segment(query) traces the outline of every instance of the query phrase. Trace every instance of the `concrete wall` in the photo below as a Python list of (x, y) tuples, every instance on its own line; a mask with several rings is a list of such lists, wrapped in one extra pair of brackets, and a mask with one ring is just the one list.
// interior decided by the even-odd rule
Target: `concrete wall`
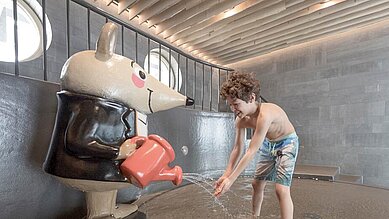
[(83, 208), (84, 198), (80, 192), (66, 187), (61, 184), (42, 170), (42, 165), (45, 159), (51, 136), (52, 129), (54, 124), (56, 109), (56, 101), (55, 92), (59, 89), (58, 85), (21, 78), (18, 78), (0, 73), (0, 122), (0, 198), (0, 206), (2, 210), (0, 213), (0, 218), (76, 218), (84, 212)]
[[(176, 108), (166, 111), (160, 112), (153, 114), (148, 117), (149, 127), (149, 134), (155, 133), (168, 139), (176, 149), (176, 159), (174, 163), (182, 165), (184, 173), (203, 173), (209, 176), (218, 177), (223, 173), (227, 165), (234, 141), (235, 132), (234, 123), (234, 115), (231, 113), (214, 113), (182, 108)], [(245, 175), (253, 175), (256, 164), (256, 159), (254, 159), (242, 174)], [(189, 152), (186, 156), (181, 152), (182, 146), (187, 146)], [(246, 140), (245, 145), (247, 149), (250, 140)]]
[(365, 184), (389, 187), (389, 74), (389, 22), (387, 21), (313, 42), (293, 47), (234, 64), (229, 67), (256, 73), (262, 84), (261, 92), (266, 99), (279, 105), (286, 110), (300, 137), (302, 146), (298, 162), (304, 164), (333, 165), (341, 167), (341, 173), (359, 175), (363, 175)]

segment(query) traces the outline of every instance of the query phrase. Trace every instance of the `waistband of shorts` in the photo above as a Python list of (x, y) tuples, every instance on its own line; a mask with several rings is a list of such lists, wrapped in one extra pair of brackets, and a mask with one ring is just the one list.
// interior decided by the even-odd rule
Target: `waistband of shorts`
[(295, 133), (297, 132), (293, 132), (293, 133), (288, 134), (279, 138), (275, 140), (270, 140), (266, 138), (266, 140), (270, 142), (271, 143), (276, 143), (286, 140), (284, 139), (294, 138), (298, 138), (297, 134)]

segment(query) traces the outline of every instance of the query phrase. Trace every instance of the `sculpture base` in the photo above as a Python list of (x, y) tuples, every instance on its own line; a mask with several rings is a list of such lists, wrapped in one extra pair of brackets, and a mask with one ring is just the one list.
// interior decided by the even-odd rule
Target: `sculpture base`
[(87, 209), (87, 214), (85, 219), (119, 218), (123, 218), (137, 211), (138, 210), (138, 206), (134, 204), (120, 204), (116, 205), (117, 189), (125, 188), (131, 186), (131, 184), (118, 182), (119, 183), (111, 182), (94, 181), (88, 180), (70, 179), (66, 178), (56, 177), (60, 182), (75, 189), (85, 192), (86, 201)]
[(117, 189), (112, 191), (100, 192), (86, 192), (87, 214), (86, 219), (109, 218), (123, 218), (137, 211), (138, 206), (134, 204), (122, 204), (116, 205)]

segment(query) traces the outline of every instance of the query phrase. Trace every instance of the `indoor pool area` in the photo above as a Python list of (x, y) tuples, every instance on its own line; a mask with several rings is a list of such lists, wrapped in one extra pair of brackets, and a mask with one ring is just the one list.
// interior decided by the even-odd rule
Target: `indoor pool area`
[(0, 0), (0, 219), (195, 219), (199, 218), (264, 219), (389, 219), (389, 0)]

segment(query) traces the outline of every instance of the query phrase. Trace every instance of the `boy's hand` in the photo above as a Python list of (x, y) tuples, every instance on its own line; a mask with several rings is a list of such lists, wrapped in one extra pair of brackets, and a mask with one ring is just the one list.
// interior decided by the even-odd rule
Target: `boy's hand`
[(217, 189), (227, 177), (223, 175), (224, 176), (222, 176), (216, 181), (214, 185), (214, 189)]
[(214, 195), (218, 198), (223, 194), (228, 191), (233, 183), (234, 182), (230, 180), (230, 179), (226, 177), (226, 178), (223, 179), (222, 183), (218, 186), (217, 186), (215, 190)]

